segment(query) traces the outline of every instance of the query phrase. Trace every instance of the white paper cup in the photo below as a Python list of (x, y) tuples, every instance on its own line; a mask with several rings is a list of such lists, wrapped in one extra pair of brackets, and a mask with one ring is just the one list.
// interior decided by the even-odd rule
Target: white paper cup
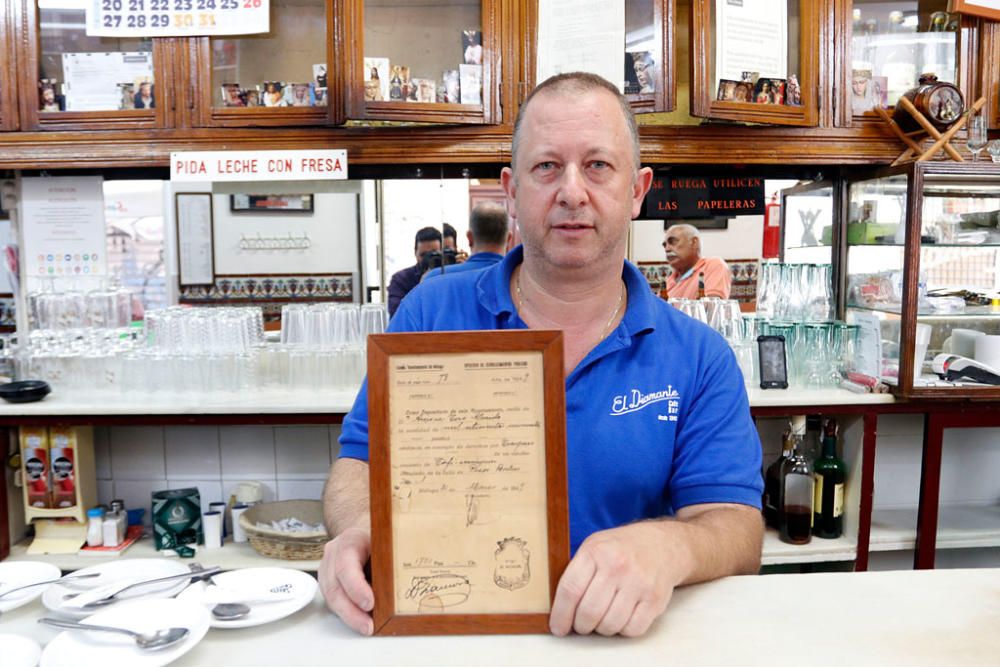
[(206, 549), (216, 549), (222, 547), (223, 519), (222, 513), (218, 511), (209, 511), (202, 514), (203, 521), (204, 545)]
[(994, 369), (1000, 370), (1000, 335), (983, 335), (975, 339), (974, 356), (975, 360)]

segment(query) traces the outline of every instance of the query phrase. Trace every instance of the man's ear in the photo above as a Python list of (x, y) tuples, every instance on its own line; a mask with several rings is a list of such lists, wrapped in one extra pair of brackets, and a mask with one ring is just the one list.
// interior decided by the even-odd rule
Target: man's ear
[(466, 234), (467, 240), (470, 249), (471, 251), (474, 247), (473, 235), (471, 231), (472, 230), (467, 230)]
[(641, 212), (644, 199), (651, 186), (653, 178), (653, 170), (647, 166), (638, 170), (633, 187), (633, 195), (632, 218), (636, 218)]
[(507, 208), (508, 214), (511, 219), (516, 220), (517, 216), (515, 203), (516, 197), (516, 185), (512, 169), (509, 167), (504, 167), (501, 172), (501, 176), (500, 180), (506, 196), (507, 202)]

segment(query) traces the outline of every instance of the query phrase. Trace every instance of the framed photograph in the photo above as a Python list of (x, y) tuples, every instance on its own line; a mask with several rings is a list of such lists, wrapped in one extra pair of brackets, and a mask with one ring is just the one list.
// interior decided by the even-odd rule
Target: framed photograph
[(482, 105), (482, 65), (462, 64), (459, 65), (460, 79), (460, 100), (462, 104), (478, 105)]
[(740, 81), (728, 79), (720, 79), (716, 99), (719, 101), (727, 101), (749, 103), (753, 101), (753, 92), (754, 84), (749, 81)]
[(285, 88), (285, 98), (286, 106), (315, 106), (316, 100), (313, 83), (302, 82), (304, 83), (290, 83)]
[(242, 90), (238, 83), (222, 83), (221, 88), (222, 99), (224, 107), (242, 107), (247, 106), (246, 100)]
[(313, 194), (293, 195), (271, 194), (232, 194), (230, 198), (230, 210), (235, 213), (260, 212), (312, 213), (314, 209)]
[(463, 63), (468, 64), (482, 65), (482, 57), (483, 53), (482, 40), (482, 32), (474, 29), (462, 30)]
[(753, 101), (758, 104), (769, 104), (784, 105), (786, 83), (785, 79), (771, 78), (762, 78), (758, 79), (755, 85)]
[[(638, 52), (625, 52), (626, 72), (630, 67), (633, 75), (627, 79), (626, 94), (634, 91), (634, 94), (651, 94), (655, 92), (656, 69), (651, 51), (640, 51)], [(635, 87), (629, 89), (630, 85)]]
[(412, 85), (416, 92), (416, 97), (414, 101), (428, 103), (436, 102), (436, 83), (433, 79), (417, 78), (412, 79)]
[(443, 71), (442, 75), (443, 93), (443, 103), (457, 104), (461, 103), (460, 88), (460, 72), (456, 69)]
[(388, 58), (372, 57), (365, 57), (364, 63), (365, 101), (388, 101), (390, 97), (390, 67)]
[(285, 83), (276, 81), (268, 81), (261, 85), (260, 101), (262, 106), (269, 107), (275, 107), (286, 106), (284, 98), (284, 93)]
[(375, 594), (374, 631), (380, 635), (549, 633), (548, 620), (558, 581), (569, 560), (562, 334), (556, 331), (498, 331), (385, 334), (368, 337), (372, 586)]
[(175, 193), (175, 213), (177, 225), (177, 237), (179, 280), (180, 286), (214, 285), (213, 216), (211, 193)]
[(313, 80), (316, 88), (327, 88), (327, 69), (326, 64), (312, 64)]

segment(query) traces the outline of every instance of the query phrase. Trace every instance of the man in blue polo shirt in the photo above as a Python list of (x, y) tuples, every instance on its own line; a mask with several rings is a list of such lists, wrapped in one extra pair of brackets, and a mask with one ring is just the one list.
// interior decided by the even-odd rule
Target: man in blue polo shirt
[[(551, 632), (641, 636), (665, 609), (676, 586), (758, 571), (762, 539), (760, 449), (736, 360), (721, 336), (654, 297), (637, 269), (625, 261), (627, 231), (651, 184), (652, 170), (640, 167), (638, 131), (627, 101), (607, 81), (590, 74), (573, 73), (555, 76), (539, 86), (524, 103), (515, 124), (511, 164), (500, 177), (524, 242), (494, 267), (415, 288), (391, 322), (391, 331), (538, 328), (563, 330), (571, 548), (574, 554), (559, 583), (549, 618)], [(361, 571), (371, 550), (367, 462), (367, 392), (364, 386), (343, 425), (340, 459), (334, 463), (323, 495), (327, 524), (335, 539), (327, 544), (318, 575), (329, 609), (358, 632), (371, 634), (373, 594)]]
[(502, 259), (512, 235), (509, 226), (508, 215), (504, 207), (492, 202), (483, 202), (475, 206), (470, 214), (469, 227), (467, 234), (471, 254), (465, 262), (448, 265), (432, 269), (422, 278), (422, 282), (444, 275), (480, 270), (493, 265)]

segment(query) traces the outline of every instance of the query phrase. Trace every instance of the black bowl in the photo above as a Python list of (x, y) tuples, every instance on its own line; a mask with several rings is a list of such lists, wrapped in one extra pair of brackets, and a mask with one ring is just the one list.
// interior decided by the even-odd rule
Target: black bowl
[(23, 380), (0, 385), (0, 398), (12, 403), (21, 403), (32, 402), (41, 400), (51, 392), (51, 387), (46, 381), (32, 380)]

